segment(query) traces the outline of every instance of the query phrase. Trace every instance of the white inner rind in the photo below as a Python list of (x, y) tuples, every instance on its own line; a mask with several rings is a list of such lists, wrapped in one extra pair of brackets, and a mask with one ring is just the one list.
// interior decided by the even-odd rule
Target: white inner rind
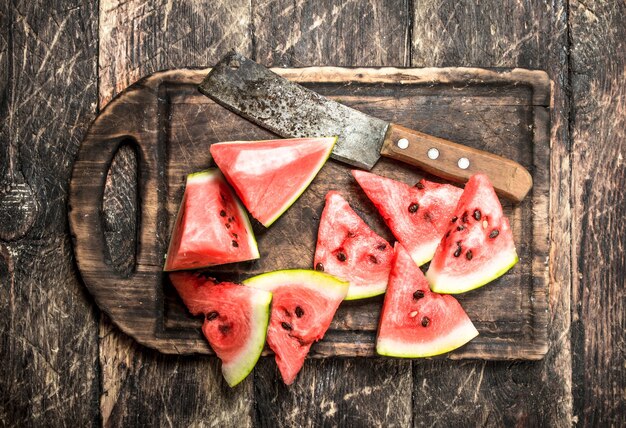
[(290, 270), (283, 270), (266, 273), (253, 277), (243, 281), (244, 285), (264, 290), (271, 291), (278, 287), (288, 283), (296, 284), (316, 291), (333, 299), (344, 299), (348, 291), (349, 284), (329, 274), (313, 270), (299, 269), (292, 269)]
[(251, 251), (252, 255), (251, 259), (256, 259), (260, 258), (258, 247), (250, 221), (246, 211), (244, 209), (242, 204), (236, 195), (234, 195), (235, 201), (239, 215), (243, 222), (244, 229), (247, 231), (248, 239), (248, 244)]
[(423, 243), (418, 249), (414, 249), (410, 254), (411, 257), (415, 262), (418, 266), (420, 266), (428, 262), (433, 258), (437, 248), (439, 244), (439, 240), (437, 239), (431, 242)]
[(252, 310), (250, 321), (251, 330), (250, 335), (245, 345), (234, 359), (226, 364), (222, 363), (222, 372), (225, 379), (231, 387), (235, 386), (248, 376), (256, 364), (264, 347), (270, 314), (270, 303), (272, 299), (272, 293), (262, 290), (254, 290), (250, 298), (250, 302)]
[(355, 285), (349, 287), (347, 295), (345, 296), (345, 300), (353, 300), (362, 299), (379, 295), (384, 294), (387, 288), (388, 282), (389, 281), (386, 280), (375, 283), (371, 283), (367, 285)]
[(513, 248), (508, 251), (504, 251), (498, 254), (487, 262), (477, 267), (476, 271), (465, 273), (462, 275), (451, 275), (433, 270), (432, 264), (426, 274), (426, 277), (430, 285), (431, 291), (442, 294), (457, 294), (472, 290), (488, 283), (504, 274), (506, 272), (519, 261), (515, 248)]
[(418, 358), (434, 356), (446, 353), (458, 348), (467, 343), (479, 334), (473, 324), (469, 320), (454, 329), (444, 336), (440, 336), (433, 340), (425, 342), (415, 342), (413, 343), (388, 337), (382, 338), (378, 336), (376, 348), (378, 354), (386, 356), (409, 358)]

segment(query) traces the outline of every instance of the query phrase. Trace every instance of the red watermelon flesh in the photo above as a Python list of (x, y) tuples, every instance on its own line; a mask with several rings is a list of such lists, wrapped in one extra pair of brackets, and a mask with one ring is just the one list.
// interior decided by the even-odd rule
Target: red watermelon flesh
[(251, 288), (228, 282), (216, 283), (214, 279), (206, 278), (199, 274), (188, 272), (177, 272), (169, 274), (171, 281), (192, 315), (205, 315), (202, 331), (211, 346), (222, 362), (222, 373), (228, 384), (232, 387), (239, 383), (251, 372), (259, 358), (264, 346), (272, 296), (270, 292)]
[(275, 354), (275, 359), (285, 384), (291, 385), (301, 368), (312, 344), (323, 338), (339, 305), (348, 292), (348, 283), (327, 274), (311, 270), (294, 269), (271, 272), (254, 277), (244, 281), (244, 285), (272, 292), (273, 296), (271, 315), (267, 338), (268, 344)]
[(374, 204), (396, 238), (409, 252), (414, 261), (419, 265), (423, 264), (431, 260), (440, 241), (447, 228), (454, 209), (462, 193), (462, 189), (448, 184), (440, 184), (421, 179), (413, 188), (401, 182), (359, 170), (352, 170), (353, 175), (368, 197)]
[(397, 243), (395, 247), (395, 257), (383, 306), (379, 323), (376, 349), (378, 354), (388, 356), (410, 358), (428, 357), (449, 352), (465, 344), (477, 336), (478, 332), (458, 301), (453, 296), (436, 294), (429, 289), (428, 282), (407, 251), (401, 244)]
[(388, 242), (372, 230), (354, 211), (343, 197), (337, 191), (330, 191), (326, 196), (326, 204), (321, 216), (314, 262), (315, 269), (329, 273), (349, 282), (350, 286), (346, 300), (360, 299), (383, 294), (386, 289), (393, 253), (393, 249)]
[(187, 177), (186, 187), (171, 238), (164, 269), (170, 271), (199, 268), (260, 258), (254, 235), (246, 213), (222, 175), (216, 168), (201, 172), (192, 174)]
[(248, 210), (259, 222), (268, 227), (294, 203), (312, 181), (328, 158), (337, 139), (336, 137), (326, 137), (324, 138), (307, 138), (258, 141), (238, 141), (213, 144), (210, 148), (211, 155)]
[(426, 275), (433, 291), (452, 294), (465, 292), (479, 287), (501, 276), (519, 261), (508, 219), (504, 216), (501, 205), (487, 176), (482, 174), (475, 174), (468, 182), (449, 222), (447, 231), (440, 243)]

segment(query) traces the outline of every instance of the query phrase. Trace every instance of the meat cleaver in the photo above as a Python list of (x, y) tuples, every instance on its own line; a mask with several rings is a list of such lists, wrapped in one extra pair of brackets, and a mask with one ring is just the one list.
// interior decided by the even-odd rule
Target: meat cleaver
[(231, 52), (214, 67), (199, 86), (200, 91), (221, 105), (255, 123), (283, 137), (339, 136), (331, 157), (363, 169), (371, 169), (381, 155), (413, 165), (437, 176), (456, 182), (463, 183), (472, 175), (480, 172), (487, 175), (498, 193), (517, 202), (521, 201), (532, 187), (532, 177), (524, 167), (511, 160), (378, 119), (324, 97), (317, 93), (285, 79), (253, 61), (235, 52)]

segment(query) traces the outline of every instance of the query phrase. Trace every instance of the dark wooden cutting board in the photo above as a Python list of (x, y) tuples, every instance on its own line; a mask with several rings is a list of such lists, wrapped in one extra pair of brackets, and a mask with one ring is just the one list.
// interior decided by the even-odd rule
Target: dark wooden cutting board
[[(75, 164), (70, 189), (70, 221), (77, 263), (84, 281), (99, 307), (124, 331), (139, 342), (165, 353), (212, 353), (200, 331), (202, 319), (189, 316), (162, 270), (166, 248), (188, 173), (213, 166), (208, 147), (218, 141), (267, 139), (275, 136), (223, 108), (199, 93), (196, 87), (209, 70), (180, 69), (152, 74), (126, 89), (101, 112), (85, 137)], [(528, 197), (518, 206), (502, 200), (513, 230), (521, 261), (503, 277), (477, 290), (457, 296), (481, 334), (467, 345), (448, 355), (452, 358), (516, 359), (540, 359), (547, 352), (548, 292), (549, 111), (550, 103), (550, 82), (545, 72), (524, 70), (493, 70), (462, 68), (418, 69), (316, 67), (275, 71), (327, 96), (372, 115), (437, 136), (511, 158), (530, 170), (535, 184)], [(394, 240), (373, 207), (354, 182), (349, 166), (330, 160), (302, 196), (269, 230), (256, 223), (255, 228), (262, 259), (213, 269), (217, 278), (238, 279), (281, 268), (311, 268), (318, 222), (327, 190), (339, 189), (364, 220), (389, 241)], [(126, 238), (136, 242), (132, 273), (123, 275), (116, 266), (116, 250), (105, 243), (102, 200), (107, 174), (114, 156), (124, 146), (133, 148), (137, 161), (137, 234)], [(378, 298), (343, 303), (324, 339), (313, 346), (311, 356), (373, 356), (377, 323), (382, 299)], [(417, 168), (382, 159), (372, 171), (413, 185), (422, 175)]]

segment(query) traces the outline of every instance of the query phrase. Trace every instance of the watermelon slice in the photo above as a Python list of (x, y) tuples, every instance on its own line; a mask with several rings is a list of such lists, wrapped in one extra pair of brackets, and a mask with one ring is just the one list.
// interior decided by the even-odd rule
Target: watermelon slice
[(348, 291), (348, 284), (330, 275), (312, 270), (282, 270), (259, 275), (244, 281), (244, 285), (272, 292), (273, 300), (269, 327), (267, 337), (268, 344), (275, 354), (275, 359), (285, 384), (291, 385), (301, 368), (312, 344), (322, 338), (327, 330), (338, 307)]
[(518, 259), (508, 219), (504, 216), (501, 205), (487, 176), (480, 173), (471, 177), (467, 184), (451, 219), (446, 233), (439, 245), (426, 275), (432, 290), (439, 293), (462, 293), (479, 287), (501, 276), (517, 263)]
[(242, 381), (251, 372), (259, 358), (264, 347), (272, 297), (270, 292), (227, 282), (217, 283), (212, 279), (208, 279), (199, 274), (187, 272), (177, 272), (169, 274), (171, 281), (192, 315), (205, 315), (202, 331), (211, 346), (222, 362), (222, 373), (227, 383), (233, 387)]
[(257, 244), (246, 213), (238, 201), (222, 175), (216, 168), (188, 175), (184, 194), (173, 231), (167, 255), (164, 270), (170, 271), (199, 268), (260, 258)]
[(447, 228), (454, 209), (462, 193), (462, 189), (448, 184), (440, 184), (421, 179), (413, 188), (401, 182), (359, 170), (352, 170), (353, 175), (368, 197), (374, 204), (396, 238), (409, 252), (416, 264), (421, 265), (431, 260), (440, 241)]
[(328, 158), (337, 139), (335, 136), (325, 138), (310, 138), (257, 141), (238, 141), (213, 144), (210, 148), (211, 155), (248, 210), (259, 222), (268, 227), (294, 203), (315, 177)]
[(349, 282), (351, 286), (345, 300), (360, 299), (383, 294), (386, 289), (393, 256), (393, 249), (389, 243), (373, 231), (353, 210), (342, 196), (337, 191), (330, 191), (326, 196), (326, 204), (321, 216), (314, 260), (315, 269), (329, 273)]
[(449, 295), (439, 295), (430, 290), (426, 279), (421, 271), (401, 244), (397, 243), (395, 247), (395, 257), (379, 323), (376, 348), (379, 355), (409, 358), (429, 357), (449, 352), (465, 344), (477, 336), (478, 332), (464, 310), (455, 298)]

